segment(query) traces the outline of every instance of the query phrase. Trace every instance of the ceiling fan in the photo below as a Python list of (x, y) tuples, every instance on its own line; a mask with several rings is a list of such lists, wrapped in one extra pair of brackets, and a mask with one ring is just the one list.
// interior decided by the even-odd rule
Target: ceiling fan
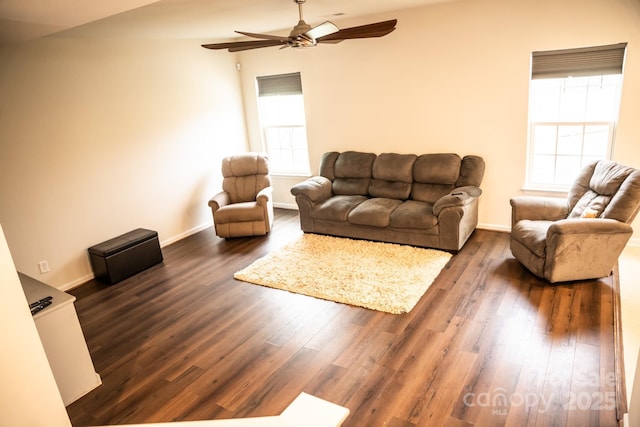
[(201, 46), (210, 49), (226, 49), (230, 52), (234, 52), (265, 47), (277, 46), (298, 48), (315, 46), (319, 43), (338, 43), (344, 40), (351, 39), (379, 37), (386, 35), (393, 31), (397, 22), (396, 19), (359, 26), (341, 29), (329, 21), (323, 23), (313, 28), (303, 20), (302, 7), (306, 0), (292, 0), (298, 5), (299, 13), (299, 22), (291, 31), (288, 36), (283, 36), (252, 33), (240, 31), (236, 31), (237, 33), (260, 40), (205, 44)]

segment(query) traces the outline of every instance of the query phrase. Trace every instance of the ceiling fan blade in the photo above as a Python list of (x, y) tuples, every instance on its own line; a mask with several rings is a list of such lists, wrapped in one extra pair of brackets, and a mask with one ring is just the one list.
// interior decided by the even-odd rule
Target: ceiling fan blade
[(289, 37), (285, 36), (271, 35), (246, 32), (240, 31), (235, 31), (235, 32), (249, 37), (267, 40), (272, 40), (287, 41)]
[(325, 42), (334, 43), (341, 40), (363, 38), (380, 37), (388, 34), (394, 30), (397, 23), (396, 19), (386, 21), (359, 26), (342, 29), (334, 33), (316, 39), (317, 42)]
[(335, 33), (339, 31), (339, 29), (336, 25), (329, 21), (327, 21), (315, 27), (304, 33), (305, 36), (311, 39), (317, 39)]
[(285, 46), (287, 42), (287, 38), (283, 41), (277, 40), (262, 40), (250, 41), (228, 42), (223, 43), (203, 44), (202, 47), (209, 49), (227, 49), (231, 52), (234, 52), (259, 48), (275, 46), (285, 44)]

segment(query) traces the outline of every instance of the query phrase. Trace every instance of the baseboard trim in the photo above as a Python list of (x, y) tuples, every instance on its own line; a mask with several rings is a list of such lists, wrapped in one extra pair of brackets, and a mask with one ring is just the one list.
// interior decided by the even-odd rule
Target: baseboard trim
[(197, 226), (177, 235), (165, 240), (161, 241), (160, 244), (161, 247), (164, 247), (183, 239), (213, 226), (213, 221), (210, 221), (203, 224)]
[(620, 293), (620, 280), (618, 263), (615, 264), (613, 272), (613, 318), (614, 340), (614, 368), (615, 372), (616, 414), (618, 422), (623, 424), (625, 416), (628, 412), (628, 403), (626, 391), (626, 382), (624, 360), (624, 353)]
[(491, 231), (502, 232), (510, 233), (512, 227), (508, 226), (493, 224), (478, 224), (476, 228), (479, 229)]
[[(209, 222), (199, 225), (184, 232), (165, 240), (160, 242), (160, 246), (164, 247), (190, 236), (206, 229), (213, 226), (213, 221), (209, 221)], [(74, 280), (70, 282), (63, 284), (59, 289), (63, 291), (68, 291), (80, 286), (89, 281), (94, 279), (95, 275), (91, 273)]]
[(288, 203), (275, 203), (274, 201), (274, 208), (280, 208), (290, 210), (298, 210), (298, 206), (296, 204)]
[(92, 273), (90, 274), (89, 274), (74, 280), (63, 285), (59, 288), (58, 289), (62, 291), (68, 291), (82, 285), (87, 282), (94, 279), (95, 277), (93, 273)]

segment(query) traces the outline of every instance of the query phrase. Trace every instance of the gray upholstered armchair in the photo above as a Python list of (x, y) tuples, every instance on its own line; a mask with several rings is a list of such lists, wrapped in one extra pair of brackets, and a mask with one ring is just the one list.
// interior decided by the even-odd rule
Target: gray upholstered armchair
[(270, 232), (273, 222), (273, 208), (271, 179), (269, 173), (268, 158), (266, 154), (256, 153), (247, 153), (224, 158), (222, 162), (223, 190), (214, 196), (208, 203), (212, 210), (216, 234), (223, 238), (264, 235)]
[(512, 214), (511, 251), (515, 258), (534, 274), (553, 283), (567, 281), (599, 278), (608, 276), (632, 234), (631, 224), (640, 206), (640, 171), (611, 161), (598, 161), (584, 168), (570, 189), (567, 200), (554, 198), (524, 196), (511, 198)]

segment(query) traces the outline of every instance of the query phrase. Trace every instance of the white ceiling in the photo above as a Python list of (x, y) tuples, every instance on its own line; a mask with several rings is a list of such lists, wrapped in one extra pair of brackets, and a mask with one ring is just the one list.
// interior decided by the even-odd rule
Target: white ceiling
[[(209, 40), (236, 38), (235, 30), (263, 33), (292, 28), (298, 21), (298, 7), (293, 0), (158, 0), (0, 0), (0, 44), (20, 42), (62, 32), (67, 37), (116, 38), (184, 38)], [(389, 13), (389, 18), (393, 18), (392, 11), (454, 0), (309, 0), (303, 6), (304, 19), (313, 26), (326, 20), (355, 19), (365, 15)], [(358, 22), (349, 26), (362, 25)], [(361, 23), (366, 24), (372, 21), (365, 21)]]

